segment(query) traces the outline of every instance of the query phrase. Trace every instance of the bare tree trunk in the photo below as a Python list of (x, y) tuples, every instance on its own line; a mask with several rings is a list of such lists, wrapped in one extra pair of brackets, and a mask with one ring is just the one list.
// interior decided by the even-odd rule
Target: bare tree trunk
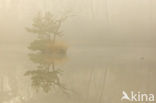
[(110, 26), (110, 22), (109, 11), (108, 6), (109, 8), (108, 4), (108, 0), (105, 0), (104, 5), (105, 5), (105, 9), (106, 21), (108, 28)]
[(91, 3), (90, 2), (91, 6), (91, 15), (94, 20), (95, 15), (94, 10), (94, 4), (93, 0), (90, 1)]
[(55, 63), (53, 61), (52, 66), (53, 71), (55, 71)]
[(97, 103), (102, 103), (102, 98), (104, 94), (105, 90), (106, 82), (108, 72), (108, 68), (106, 68), (104, 72), (104, 78), (102, 82), (103, 83), (100, 96), (99, 97), (99, 102)]
[(3, 79), (0, 75), (0, 92), (3, 91)]
[(90, 93), (89, 95), (91, 86), (92, 79), (94, 74), (93, 75), (94, 71), (93, 72), (94, 68), (90, 71), (88, 83), (87, 89), (88, 87), (86, 94), (87, 98), (86, 96), (86, 102), (88, 102), (89, 97)]

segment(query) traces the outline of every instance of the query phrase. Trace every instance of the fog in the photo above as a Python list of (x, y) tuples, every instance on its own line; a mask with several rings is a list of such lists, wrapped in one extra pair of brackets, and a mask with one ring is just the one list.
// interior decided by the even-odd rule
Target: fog
[[(155, 94), (156, 92), (155, 74), (156, 60), (155, 56), (156, 48), (155, 46), (156, 42), (155, 28), (156, 24), (156, 1), (152, 0), (0, 0), (0, 80), (0, 103), (80, 103), (121, 103), (122, 91), (130, 92), (130, 91)], [(56, 36), (56, 42), (55, 44), (51, 41), (43, 40), (39, 38), (41, 30), (37, 33), (33, 31), (33, 19), (39, 14), (46, 17), (47, 12), (51, 13), (55, 19), (56, 27), (61, 22), (62, 24), (56, 32), (61, 34), (61, 36)], [(50, 80), (54, 79), (54, 83), (49, 86), (45, 85), (46, 89), (42, 86), (37, 90), (33, 88), (33, 78), (28, 75), (33, 74), (35, 70), (40, 70), (38, 66), (45, 66), (50, 65), (47, 73), (57, 73), (50, 76), (53, 77), (42, 75), (46, 72), (43, 70), (41, 74), (46, 80)], [(51, 46), (43, 48), (47, 50), (45, 54), (48, 58), (45, 57), (46, 62), (39, 58), (35, 59), (34, 54), (37, 53), (34, 49), (42, 49), (42, 42)], [(49, 31), (52, 41), (56, 33)], [(49, 49), (55, 53), (50, 55)], [(67, 15), (67, 17), (63, 22), (62, 18)], [(35, 42), (39, 42), (34, 47)], [(45, 36), (49, 35), (46, 31)], [(32, 30), (27, 30), (28, 27)], [(34, 53), (31, 57), (31, 53)], [(61, 72), (58, 75), (57, 72)]]

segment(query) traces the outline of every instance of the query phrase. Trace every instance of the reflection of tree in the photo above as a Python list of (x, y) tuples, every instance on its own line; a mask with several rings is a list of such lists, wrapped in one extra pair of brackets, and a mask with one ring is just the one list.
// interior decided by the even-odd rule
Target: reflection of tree
[(46, 92), (48, 92), (51, 88), (52, 86), (56, 85), (60, 87), (61, 86), (58, 75), (60, 72), (59, 70), (52, 71), (48, 71), (44, 69), (43, 70), (39, 70), (29, 71), (24, 74), (27, 75), (31, 75), (32, 82), (32, 86), (37, 90), (41, 88)]
[[(66, 16), (62, 17), (59, 19), (54, 18), (54, 16), (50, 13), (49, 12), (44, 14), (44, 16), (40, 14), (36, 17), (34, 18), (32, 26), (34, 27), (30, 28), (27, 28), (27, 31), (33, 33), (38, 34), (38, 39), (33, 41), (30, 45), (29, 48), (31, 51), (35, 51), (34, 52), (29, 54), (31, 61), (37, 64), (37, 69), (30, 71), (28, 71), (24, 74), (27, 76), (31, 76), (32, 84), (33, 87), (38, 90), (38, 89), (42, 89), (46, 92), (48, 92), (51, 88), (53, 86), (57, 86), (63, 89), (64, 88), (60, 82), (59, 78), (60, 70), (56, 69), (55, 65), (65, 60), (66, 58), (66, 53), (67, 47), (62, 43), (57, 42), (56, 37), (61, 35), (60, 28), (63, 21), (65, 20)], [(54, 37), (51, 37), (52, 36)]]

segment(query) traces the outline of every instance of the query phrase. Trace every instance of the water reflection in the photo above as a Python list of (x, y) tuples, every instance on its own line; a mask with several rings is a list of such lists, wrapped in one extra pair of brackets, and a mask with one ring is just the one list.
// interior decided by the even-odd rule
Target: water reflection
[(62, 87), (60, 83), (59, 76), (59, 75), (61, 71), (61, 70), (48, 71), (45, 69), (39, 69), (41, 70), (28, 71), (24, 74), (27, 76), (31, 76), (32, 84), (33, 88), (38, 91), (41, 87), (45, 92), (49, 92), (51, 89), (51, 87), (53, 87), (57, 86)]

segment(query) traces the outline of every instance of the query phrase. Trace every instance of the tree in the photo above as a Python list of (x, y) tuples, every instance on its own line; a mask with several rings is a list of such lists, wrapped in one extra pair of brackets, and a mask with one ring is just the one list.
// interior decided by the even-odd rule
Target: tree
[(57, 19), (50, 13), (48, 12), (43, 15), (39, 14), (33, 19), (33, 23), (31, 28), (26, 28), (27, 31), (38, 35), (38, 38), (32, 42), (28, 48), (29, 49), (34, 52), (28, 54), (32, 62), (37, 64), (37, 69), (31, 71), (27, 71), (25, 74), (25, 76), (31, 76), (32, 84), (33, 87), (37, 90), (42, 89), (46, 92), (48, 92), (51, 88), (53, 86), (57, 86), (61, 88), (65, 89), (60, 82), (59, 77), (61, 70), (57, 69), (56, 69), (55, 65), (65, 60), (66, 59), (66, 55), (67, 47), (64, 43), (61, 43), (57, 42), (56, 37), (62, 36), (61, 35), (60, 28), (63, 21), (68, 17), (66, 16), (62, 16), (61, 18)]

